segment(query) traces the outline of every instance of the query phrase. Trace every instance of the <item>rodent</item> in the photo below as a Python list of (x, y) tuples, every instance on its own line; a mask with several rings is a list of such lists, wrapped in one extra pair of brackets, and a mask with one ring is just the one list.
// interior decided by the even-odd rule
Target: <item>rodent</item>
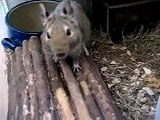
[(58, 4), (54, 11), (49, 14), (46, 10), (45, 6), (42, 3), (40, 6), (42, 13), (41, 11), (41, 16), (42, 22), (44, 29), (43, 33), (46, 37), (44, 38), (46, 42), (49, 46), (53, 54), (55, 61), (59, 60), (60, 59), (64, 59), (68, 56), (72, 57), (73, 61), (73, 70), (78, 72), (81, 68), (79, 64), (79, 59), (82, 52), (83, 50), (88, 57), (89, 53), (86, 46), (88, 43), (90, 39), (91, 33), (90, 23), (83, 9), (80, 4), (73, 0), (64, 0)]

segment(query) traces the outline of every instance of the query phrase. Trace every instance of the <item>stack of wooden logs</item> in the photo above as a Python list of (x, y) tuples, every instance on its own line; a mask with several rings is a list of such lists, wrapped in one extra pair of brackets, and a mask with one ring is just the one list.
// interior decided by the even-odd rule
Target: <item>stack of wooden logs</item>
[(8, 120), (76, 120), (121, 120), (122, 118), (121, 113), (115, 105), (107, 88), (99, 74), (98, 69), (91, 57), (84, 57), (82, 54), (81, 61), (82, 71), (74, 73), (67, 62), (64, 60), (59, 61), (59, 63), (54, 63), (52, 56), (47, 50), (47, 46), (44, 45), (46, 44), (42, 44), (38, 37), (33, 36), (28, 40), (23, 40), (23, 47), (17, 47), (14, 53), (10, 57), (10, 62), (8, 72), (9, 93)]

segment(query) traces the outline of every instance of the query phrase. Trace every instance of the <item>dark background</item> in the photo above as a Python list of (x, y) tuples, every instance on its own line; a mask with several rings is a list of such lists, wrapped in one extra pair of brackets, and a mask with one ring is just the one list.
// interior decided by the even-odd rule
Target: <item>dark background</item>
[(143, 23), (144, 27), (144, 33), (145, 31), (146, 30), (151, 29), (157, 25), (160, 19), (159, 10), (160, 12), (160, 0), (121, 0), (123, 1), (115, 0), (94, 0), (93, 3), (93, 11), (92, 20), (91, 20), (96, 28), (101, 29), (105, 32), (109, 33), (113, 41), (113, 42), (117, 43), (121, 42), (122, 34), (122, 29), (124, 29), (124, 35), (129, 34), (132, 32), (136, 32), (134, 31), (137, 27), (138, 29)]

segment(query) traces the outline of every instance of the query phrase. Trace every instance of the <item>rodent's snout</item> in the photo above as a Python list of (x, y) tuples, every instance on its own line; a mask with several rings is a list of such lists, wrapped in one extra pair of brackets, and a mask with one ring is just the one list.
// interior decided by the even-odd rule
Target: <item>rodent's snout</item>
[(49, 45), (54, 56), (55, 57), (58, 59), (64, 59), (68, 56), (69, 50), (69, 48), (66, 42), (60, 40), (58, 41), (51, 41), (51, 43)]
[(58, 53), (55, 55), (59, 58), (63, 58), (67, 55), (63, 52), (62, 53)]

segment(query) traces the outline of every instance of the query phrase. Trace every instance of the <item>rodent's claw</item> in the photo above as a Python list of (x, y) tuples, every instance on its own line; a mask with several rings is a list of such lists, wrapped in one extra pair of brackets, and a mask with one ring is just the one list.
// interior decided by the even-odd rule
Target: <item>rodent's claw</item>
[(78, 72), (82, 69), (80, 65), (78, 64), (74, 64), (73, 67), (73, 72)]

